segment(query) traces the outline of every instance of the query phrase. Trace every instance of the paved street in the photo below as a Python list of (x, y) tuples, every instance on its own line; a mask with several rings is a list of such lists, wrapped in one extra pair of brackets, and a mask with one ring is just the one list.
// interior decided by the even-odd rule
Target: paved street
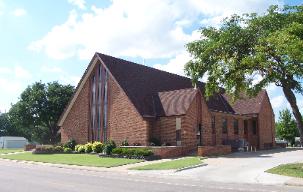
[(145, 191), (149, 192), (166, 191), (197, 191), (201, 192), (216, 191), (241, 191), (250, 192), (248, 191), (261, 192), (288, 191), (302, 191), (303, 189), (299, 187), (273, 186), (238, 184), (234, 184), (205, 181), (205, 182), (198, 179), (189, 179), (185, 177), (172, 176), (174, 177), (160, 175), (151, 177), (151, 176), (130, 175), (124, 172), (108, 172), (88, 171), (76, 169), (72, 169), (53, 167), (46, 165), (42, 165), (23, 163), (11, 162), (13, 161), (0, 160), (0, 191), (3, 192), (83, 192), (94, 192), (107, 191), (114, 192), (121, 191), (126, 192)]
[(209, 158), (204, 161), (207, 165), (207, 166), (202, 167), (177, 173), (177, 175), (181, 175), (187, 177), (198, 178), (204, 181), (206, 180), (211, 181), (217, 182), (236, 183), (256, 183), (277, 185), (291, 182), (294, 178), (266, 173), (265, 171), (271, 168), (282, 164), (298, 162), (303, 162), (303, 149), (275, 149), (273, 150), (267, 150), (255, 152), (251, 152), (233, 153), (229, 155), (215, 158)]

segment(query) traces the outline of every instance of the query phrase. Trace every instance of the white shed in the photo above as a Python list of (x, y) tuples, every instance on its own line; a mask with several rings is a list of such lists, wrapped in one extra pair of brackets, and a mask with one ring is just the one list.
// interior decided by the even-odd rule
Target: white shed
[(28, 140), (26, 138), (22, 137), (2, 136), (4, 137), (0, 137), (0, 148), (23, 148), (27, 143), (28, 145)]

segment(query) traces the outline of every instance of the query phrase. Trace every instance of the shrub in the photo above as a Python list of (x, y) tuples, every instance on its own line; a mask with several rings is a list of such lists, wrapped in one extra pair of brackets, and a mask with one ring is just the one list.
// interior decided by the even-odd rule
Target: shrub
[(153, 155), (153, 153), (150, 149), (146, 148), (116, 148), (112, 150), (113, 155), (114, 154), (121, 155), (129, 157), (133, 157), (138, 158), (145, 157)]
[(57, 146), (55, 147), (54, 148), (54, 152), (58, 153), (62, 153), (64, 150), (62, 146)]
[(114, 141), (110, 140), (108, 141), (107, 141), (104, 147), (104, 152), (108, 155), (110, 155), (111, 154), (113, 149), (116, 148), (116, 145)]
[(74, 151), (78, 152), (78, 148), (81, 146), (83, 146), (79, 144), (75, 146), (75, 150)]
[(92, 144), (92, 148), (93, 152), (98, 153), (102, 153), (104, 148), (104, 145), (100, 142), (95, 142)]
[(62, 146), (65, 148), (69, 148), (73, 150), (75, 150), (76, 142), (74, 139), (71, 139)]
[(35, 154), (47, 154), (56, 153), (56, 150), (54, 146), (50, 145), (39, 145), (41, 146), (36, 146), (36, 149), (32, 152)]
[(129, 144), (126, 138), (124, 141), (123, 139), (121, 146), (129, 146)]
[(112, 153), (115, 154), (121, 155), (124, 148), (116, 148), (112, 150)]
[(71, 148), (65, 147), (63, 151), (65, 152), (63, 153), (72, 153), (73, 151)]
[(77, 145), (75, 148), (78, 153), (84, 153), (85, 151), (85, 146), (83, 145)]
[(85, 149), (85, 153), (91, 153), (93, 151), (92, 146), (93, 148), (93, 144), (91, 143), (87, 143), (87, 145), (86, 143), (84, 147)]

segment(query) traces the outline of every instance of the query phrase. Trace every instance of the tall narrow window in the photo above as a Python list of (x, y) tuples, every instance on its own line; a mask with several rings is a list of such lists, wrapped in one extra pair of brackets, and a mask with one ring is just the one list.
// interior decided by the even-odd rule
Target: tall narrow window
[(96, 115), (96, 87), (95, 76), (92, 77), (91, 90), (91, 128), (92, 136), (92, 140), (93, 140), (97, 139), (95, 137), (95, 131), (96, 125), (95, 127)]
[(248, 133), (248, 120), (244, 120), (244, 134), (247, 135)]
[(238, 121), (237, 119), (234, 119), (234, 134), (239, 134), (239, 130)]
[(222, 132), (223, 134), (227, 134), (228, 130), (227, 132), (227, 119), (226, 118), (222, 118)]
[(103, 106), (103, 138), (105, 142), (107, 139), (107, 114), (108, 98), (108, 75), (107, 71), (105, 71), (104, 84), (104, 89), (103, 93), (104, 93), (103, 99), (104, 97)]
[(255, 136), (257, 133), (257, 122), (258, 121), (254, 120), (252, 122), (252, 131)]
[(101, 137), (101, 114), (102, 110), (101, 106), (102, 87), (102, 68), (100, 64), (98, 67), (98, 83), (97, 98), (98, 102), (97, 100), (97, 127), (98, 125), (97, 130), (97, 140), (100, 141)]
[(176, 118), (176, 142), (179, 147), (181, 144), (181, 118)]
[(215, 134), (216, 133), (215, 124), (215, 116), (212, 116), (211, 122), (212, 128), (212, 134)]

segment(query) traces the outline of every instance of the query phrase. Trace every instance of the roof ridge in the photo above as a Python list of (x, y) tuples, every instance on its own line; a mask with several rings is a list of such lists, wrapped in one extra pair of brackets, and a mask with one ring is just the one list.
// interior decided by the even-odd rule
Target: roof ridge
[[(170, 74), (171, 75), (177, 76), (180, 77), (191, 80), (189, 77), (184, 76), (180, 75), (170, 72), (159, 69), (149, 66), (133, 62), (134, 61), (129, 61), (125, 59), (120, 58), (105, 54), (97, 52), (95, 52), (99, 55), (101, 55), (112, 58), (123, 61), (136, 65), (140, 65), (139, 66), (154, 70), (159, 71)], [(204, 82), (200, 81), (199, 82), (204, 84)]]

